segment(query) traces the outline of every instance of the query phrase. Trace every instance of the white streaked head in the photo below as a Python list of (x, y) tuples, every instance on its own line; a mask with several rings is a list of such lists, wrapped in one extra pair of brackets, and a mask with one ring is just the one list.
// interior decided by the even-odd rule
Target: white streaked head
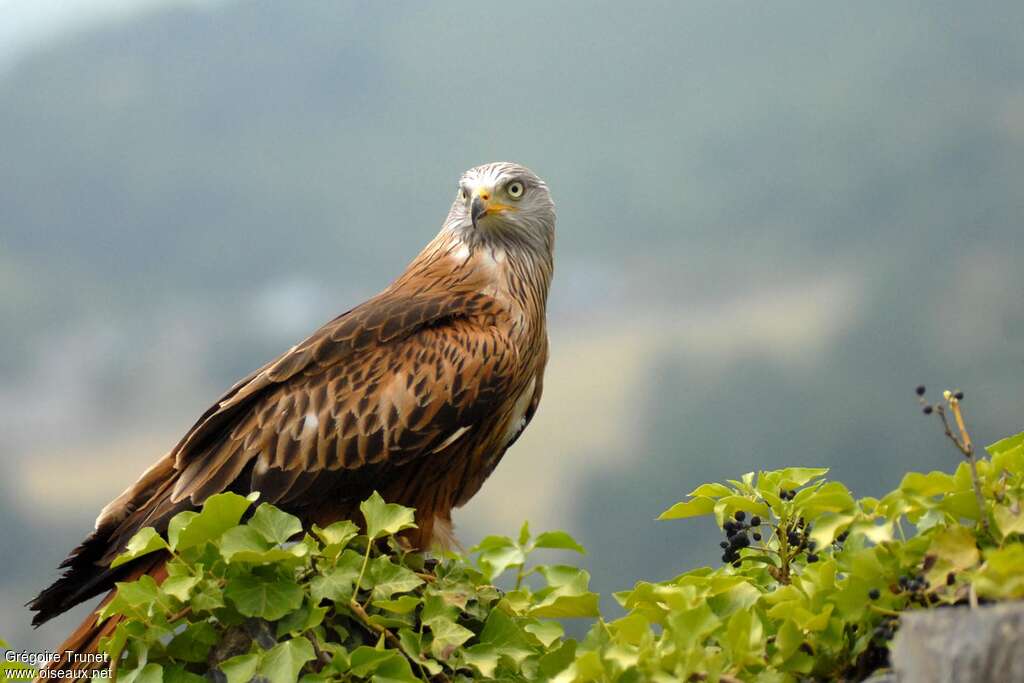
[(528, 245), (550, 251), (553, 247), (555, 220), (554, 204), (546, 183), (533, 172), (521, 165), (509, 162), (496, 162), (473, 168), (465, 172), (459, 181), (455, 199), (446, 222), (446, 227), (460, 232), (468, 243), (495, 242), (503, 246)]

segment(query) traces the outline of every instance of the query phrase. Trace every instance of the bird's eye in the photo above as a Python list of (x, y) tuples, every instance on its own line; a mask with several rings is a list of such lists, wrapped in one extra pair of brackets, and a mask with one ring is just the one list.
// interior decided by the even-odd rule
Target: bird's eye
[(506, 191), (509, 196), (514, 199), (518, 199), (523, 196), (525, 189), (523, 183), (519, 181), (512, 181), (507, 186)]
[(467, 193), (465, 189), (460, 187), (458, 191), (458, 199), (463, 202), (466, 201), (467, 197)]

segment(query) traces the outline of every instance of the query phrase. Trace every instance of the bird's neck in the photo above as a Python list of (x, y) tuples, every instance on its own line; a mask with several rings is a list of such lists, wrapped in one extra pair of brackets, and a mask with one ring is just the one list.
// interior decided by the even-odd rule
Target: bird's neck
[(548, 293), (553, 273), (553, 257), (550, 245), (536, 245), (470, 238), (466, 231), (445, 228), (424, 249), (394, 285), (412, 285), (417, 282), (447, 291), (471, 291), (484, 293), (506, 303), (513, 312), (543, 325)]

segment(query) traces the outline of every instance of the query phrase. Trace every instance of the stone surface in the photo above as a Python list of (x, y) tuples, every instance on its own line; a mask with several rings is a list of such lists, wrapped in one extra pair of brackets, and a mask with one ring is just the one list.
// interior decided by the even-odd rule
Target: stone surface
[(978, 608), (960, 607), (905, 613), (901, 617), (901, 625), (893, 644), (892, 661), (899, 683), (1024, 683), (1024, 603), (1013, 603)]

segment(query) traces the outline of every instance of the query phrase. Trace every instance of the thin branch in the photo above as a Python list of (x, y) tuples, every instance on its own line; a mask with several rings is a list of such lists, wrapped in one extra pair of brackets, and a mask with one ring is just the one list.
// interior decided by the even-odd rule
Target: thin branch
[(942, 420), (946, 434), (953, 440), (964, 455), (969, 464), (974, 491), (979, 512), (979, 525), (983, 531), (988, 531), (988, 517), (978, 474), (973, 444), (966, 426), (961, 407), (959, 398), (962, 394), (951, 395), (947, 392), (946, 399), (953, 414), (960, 435), (959, 439), (952, 436), (950, 426), (943, 406), (939, 404), (937, 408)]

